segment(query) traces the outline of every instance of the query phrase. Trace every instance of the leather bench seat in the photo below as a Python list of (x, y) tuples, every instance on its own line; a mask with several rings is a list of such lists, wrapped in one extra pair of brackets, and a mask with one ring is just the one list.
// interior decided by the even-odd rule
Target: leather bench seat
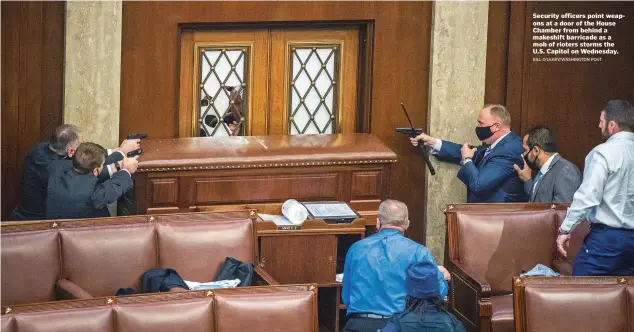
[(1, 328), (3, 332), (140, 332), (148, 331), (157, 332), (185, 331), (190, 332), (226, 332), (230, 331), (253, 332), (281, 332), (290, 330), (300, 332), (317, 332), (317, 295), (315, 285), (288, 285), (238, 288), (209, 291), (197, 291), (116, 297), (110, 297), (14, 306), (2, 308)]
[(510, 204), (457, 204), (448, 206), (446, 210), (447, 234), (447, 251), (445, 264), (452, 275), (450, 286), (450, 309), (463, 323), (468, 331), (499, 332), (513, 332), (514, 328), (512, 295), (513, 291), (513, 278), (539, 264), (546, 265), (565, 275), (570, 274), (572, 261), (582, 245), (583, 240), (589, 229), (587, 222), (582, 223), (572, 233), (568, 258), (564, 258), (559, 255), (556, 248), (557, 230), (565, 217), (568, 204), (514, 203)]
[(513, 300), (512, 295), (501, 295), (499, 296), (491, 296), (492, 312), (491, 319), (492, 331), (514, 331)]
[[(93, 219), (47, 221), (24, 223), (3, 223), (1, 231), (2, 287), (2, 303), (11, 305), (69, 299), (78, 299), (114, 295), (119, 288), (140, 288), (140, 279), (143, 273), (152, 268), (171, 268), (177, 271), (183, 279), (202, 282), (211, 281), (226, 257), (233, 257), (244, 262), (258, 263), (255, 221), (247, 210), (240, 212), (169, 214), (165, 215), (120, 217)], [(254, 280), (260, 284), (277, 284), (262, 268), (256, 266)]]
[(516, 278), (514, 283), (515, 321), (517, 332), (593, 331), (610, 332), (622, 332), (630, 330), (634, 323), (634, 277), (561, 277), (557, 278), (539, 277)]

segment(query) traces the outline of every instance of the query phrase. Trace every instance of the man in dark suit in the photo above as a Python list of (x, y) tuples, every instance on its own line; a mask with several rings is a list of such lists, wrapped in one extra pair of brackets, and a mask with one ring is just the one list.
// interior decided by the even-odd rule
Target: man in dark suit
[(79, 128), (73, 125), (66, 124), (56, 128), (49, 141), (41, 142), (36, 145), (25, 159), (25, 163), (23, 181), (23, 192), (21, 201), (18, 207), (14, 209), (9, 219), (10, 221), (31, 220), (40, 220), (45, 219), (45, 208), (46, 192), (49, 174), (47, 168), (54, 161), (72, 157), (81, 142), (81, 133)]
[[(524, 188), (526, 193), (529, 197), (529, 202), (572, 202), (574, 194), (579, 187), (582, 181), (582, 176), (580, 170), (572, 163), (562, 157), (557, 152), (557, 148), (556, 139), (551, 129), (545, 126), (536, 126), (530, 130), (528, 134), (524, 136), (523, 144), (525, 152), (523, 156), (524, 161), (522, 169), (517, 165), (514, 165), (515, 170), (522, 181), (524, 181)], [(538, 172), (533, 180), (531, 170)]]
[(521, 155), (523, 150), (521, 139), (511, 131), (511, 118), (509, 113), (503, 105), (485, 105), (479, 113), (475, 133), (483, 145), (474, 148), (468, 144), (461, 145), (451, 142), (438, 139), (423, 133), (411, 140), (415, 147), (420, 140), (427, 146), (432, 148), (432, 153), (440, 160), (462, 165), (457, 176), (467, 187), (468, 194), (467, 203), (490, 203), (521, 202), (527, 200), (522, 183), (514, 170), (513, 165), (522, 162)]
[(134, 158), (125, 158), (115, 164), (118, 171), (114, 173), (110, 179), (103, 182), (99, 181), (98, 177), (104, 166), (106, 150), (98, 144), (88, 142), (80, 144), (73, 156), (72, 163), (62, 160), (54, 162), (49, 166), (49, 176), (46, 204), (46, 219), (86, 218), (105, 217), (110, 216), (106, 205), (114, 202), (134, 185), (131, 176), (137, 169), (138, 161)]
[[(38, 143), (25, 158), (22, 199), (19, 206), (14, 209), (8, 220), (12, 221), (33, 220), (41, 220), (45, 219), (46, 206), (45, 208), (47, 188), (49, 176), (48, 168), (51, 163), (57, 160), (72, 158), (77, 148), (83, 141), (83, 136), (80, 128), (71, 124), (64, 124), (57, 127), (51, 136), (50, 140)], [(139, 139), (135, 140), (124, 140), (120, 147), (114, 150), (108, 157), (106, 164), (121, 160), (129, 152), (139, 148)], [(115, 169), (111, 164), (103, 171), (102, 179), (108, 179)]]

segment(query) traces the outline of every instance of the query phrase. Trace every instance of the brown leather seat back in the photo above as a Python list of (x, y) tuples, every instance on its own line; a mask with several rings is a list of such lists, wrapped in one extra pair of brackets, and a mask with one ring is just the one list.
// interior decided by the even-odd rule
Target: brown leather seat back
[(153, 303), (142, 303), (118, 305), (115, 307), (116, 319), (116, 329), (113, 331), (122, 332), (173, 332), (177, 331), (198, 332), (214, 332), (213, 322), (212, 297), (195, 299), (162, 301)]
[(2, 304), (7, 305), (51, 301), (55, 300), (55, 285), (60, 275), (60, 260), (59, 235), (56, 229), (49, 230), (13, 233), (1, 233), (1, 261), (2, 275), (1, 282)]
[(519, 275), (524, 270), (530, 270), (538, 263), (551, 266), (556, 244), (555, 213), (551, 210), (540, 211), (510, 212), (505, 211), (485, 212), (457, 212), (458, 230), (458, 249), (460, 261), (464, 264), (467, 269), (490, 284), (493, 295), (508, 294), (512, 293), (512, 278)]
[(76, 309), (56, 310), (20, 314), (14, 317), (14, 327), (13, 331), (18, 332), (110, 332), (114, 331), (114, 320), (112, 308), (108, 306), (103, 307), (81, 308)]
[[(584, 220), (575, 227), (571, 233), (571, 236), (569, 242), (569, 246), (565, 260), (571, 263), (575, 260), (574, 259), (583, 245), (583, 241), (585, 237), (590, 231), (590, 223)], [(559, 228), (563, 222), (566, 216), (566, 210), (558, 210), (557, 213), (557, 228)]]
[(155, 224), (135, 224), (133, 225), (103, 226), (60, 230), (62, 246), (63, 268), (62, 276), (81, 287), (93, 296), (113, 296), (119, 288), (139, 288), (141, 275), (146, 271), (157, 266), (157, 253)]
[(15, 331), (15, 327), (14, 326), (15, 320), (13, 316), (2, 316), (0, 319), (0, 331), (5, 332), (11, 332)]
[(214, 310), (216, 322), (216, 332), (232, 332), (236, 331), (247, 332), (258, 332), (262, 331), (273, 332), (283, 332), (291, 330), (295, 332), (311, 332), (316, 331), (316, 293), (312, 291), (296, 292), (268, 292), (250, 293), (246, 292), (240, 293), (234, 291), (225, 293), (218, 291), (215, 295), (215, 305)]
[(105, 332), (173, 332), (177, 331), (198, 332), (233, 331), (247, 332), (276, 331), (317, 332), (317, 294), (315, 285), (288, 285), (282, 286), (247, 287), (214, 290), (174, 292), (113, 297), (106, 297), (58, 302), (19, 305), (2, 308), (3, 315), (1, 321), (2, 332), (82, 332), (86, 331)]
[(253, 221), (249, 219), (235, 220), (194, 221), (185, 223), (171, 222), (170, 216), (161, 216), (157, 225), (159, 258), (159, 267), (175, 269), (184, 280), (203, 282), (212, 281), (218, 269), (227, 257), (233, 257), (244, 262), (255, 262), (255, 232)]
[(586, 331), (619, 332), (628, 331), (627, 292), (623, 285), (582, 284), (584, 285), (527, 285), (525, 291), (525, 303), (526, 331), (534, 332)]

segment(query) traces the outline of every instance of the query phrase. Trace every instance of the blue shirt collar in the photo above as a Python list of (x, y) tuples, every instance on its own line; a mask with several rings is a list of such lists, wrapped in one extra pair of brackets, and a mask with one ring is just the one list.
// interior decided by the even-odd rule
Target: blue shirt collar
[(377, 234), (393, 235), (398, 233), (399, 234), (403, 235), (399, 230), (388, 228), (382, 228)]

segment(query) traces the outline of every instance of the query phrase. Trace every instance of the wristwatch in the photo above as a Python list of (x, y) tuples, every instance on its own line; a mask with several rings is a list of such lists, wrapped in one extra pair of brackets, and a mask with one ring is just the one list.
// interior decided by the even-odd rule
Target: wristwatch
[(463, 158), (460, 162), (460, 165), (463, 166), (468, 162), (471, 162), (472, 160), (473, 159), (469, 157), (465, 157), (467, 158)]
[(121, 166), (119, 162), (118, 161), (114, 163), (115, 167), (117, 171), (121, 171)]

